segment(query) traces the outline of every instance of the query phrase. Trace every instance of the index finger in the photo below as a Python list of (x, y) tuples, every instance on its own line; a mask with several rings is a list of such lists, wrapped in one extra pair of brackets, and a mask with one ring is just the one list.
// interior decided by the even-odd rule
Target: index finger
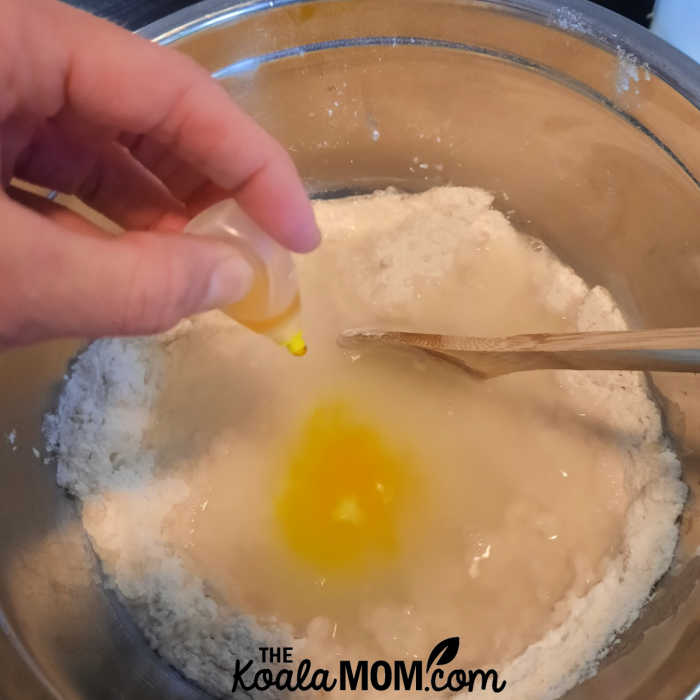
[[(309, 201), (292, 160), (284, 149), (234, 103), (224, 89), (193, 61), (173, 50), (157, 46), (118, 27), (58, 3), (47, 3), (47, 13), (38, 15), (52, 25), (44, 29), (60, 37), (59, 48), (66, 53), (60, 61), (64, 100), (63, 111), (104, 129), (142, 134), (165, 145), (179, 158), (200, 172), (220, 188), (232, 192), (243, 208), (264, 230), (292, 249), (299, 251), (311, 250), (318, 243), (319, 235)], [(47, 33), (37, 30), (42, 42)]]

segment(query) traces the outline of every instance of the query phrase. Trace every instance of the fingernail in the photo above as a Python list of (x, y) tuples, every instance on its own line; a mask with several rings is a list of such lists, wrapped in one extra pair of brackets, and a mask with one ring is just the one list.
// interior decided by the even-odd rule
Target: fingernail
[(320, 244), (322, 239), (322, 235), (320, 230), (315, 221), (309, 231), (309, 238), (311, 242), (311, 250), (315, 249)]
[(208, 288), (201, 306), (201, 310), (207, 310), (221, 307), (238, 301), (245, 297), (250, 290), (253, 282), (254, 272), (250, 264), (244, 259), (236, 255), (231, 255), (218, 263), (214, 268), (211, 275)]
[(313, 217), (302, 232), (302, 238), (303, 242), (298, 252), (310, 252), (316, 248), (321, 243), (322, 235), (320, 230), (314, 218)]
[(322, 235), (314, 216), (313, 211), (309, 210), (309, 215), (304, 217), (282, 235), (273, 237), (283, 242), (284, 245), (294, 252), (299, 253), (307, 253), (313, 251), (321, 243)]

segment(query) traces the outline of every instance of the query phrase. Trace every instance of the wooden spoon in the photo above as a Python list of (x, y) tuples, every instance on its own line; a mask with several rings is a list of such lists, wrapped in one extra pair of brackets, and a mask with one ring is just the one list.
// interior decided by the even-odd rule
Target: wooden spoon
[(353, 329), (345, 331), (338, 336), (338, 343), (343, 347), (384, 346), (416, 348), (453, 364), (480, 378), (487, 378), (514, 372), (542, 369), (668, 371), (677, 372), (700, 372), (700, 328), (687, 328), (545, 334), (529, 334), (506, 337), (475, 337), (367, 329)]

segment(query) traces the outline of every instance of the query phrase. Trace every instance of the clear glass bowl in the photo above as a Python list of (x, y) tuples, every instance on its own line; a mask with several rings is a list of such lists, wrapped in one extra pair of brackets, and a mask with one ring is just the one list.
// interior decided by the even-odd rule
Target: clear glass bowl
[[(221, 79), (234, 98), (289, 148), (311, 191), (321, 197), (393, 185), (411, 191), (445, 183), (482, 186), (496, 193), (498, 205), (520, 229), (543, 239), (592, 284), (602, 283), (615, 294), (633, 327), (700, 325), (700, 67), (640, 27), (582, 0), (570, 0), (568, 10), (552, 0), (338, 0), (233, 4), (210, 0), (147, 27), (142, 34), (187, 52)], [(31, 447), (41, 447), (40, 418), (53, 403), (67, 362), (80, 343), (51, 343), (0, 355), (0, 436), (16, 430), (16, 444), (0, 439), (0, 628), (0, 695), (10, 700), (54, 697), (66, 700), (201, 698), (206, 697), (158, 660), (111, 595), (100, 588), (97, 565), (71, 502), (55, 485), (53, 467), (35, 458)], [(700, 557), (692, 556), (700, 543), (697, 497), (693, 495), (684, 516), (678, 566), (662, 581), (651, 604), (602, 665), (599, 675), (573, 690), (567, 697), (672, 700), (700, 696)], [(700, 378), (659, 374), (652, 378), (671, 434), (683, 459), (685, 477), (695, 495), (700, 489)]]

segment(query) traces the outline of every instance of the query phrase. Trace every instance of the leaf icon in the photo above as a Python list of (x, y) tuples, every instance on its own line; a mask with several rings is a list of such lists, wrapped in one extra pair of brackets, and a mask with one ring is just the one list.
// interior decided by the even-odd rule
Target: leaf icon
[(434, 646), (430, 654), (427, 662), (426, 671), (429, 671), (433, 663), (437, 662), (438, 665), (444, 665), (450, 663), (457, 655), (459, 648), (459, 637), (451, 637), (443, 640)]

